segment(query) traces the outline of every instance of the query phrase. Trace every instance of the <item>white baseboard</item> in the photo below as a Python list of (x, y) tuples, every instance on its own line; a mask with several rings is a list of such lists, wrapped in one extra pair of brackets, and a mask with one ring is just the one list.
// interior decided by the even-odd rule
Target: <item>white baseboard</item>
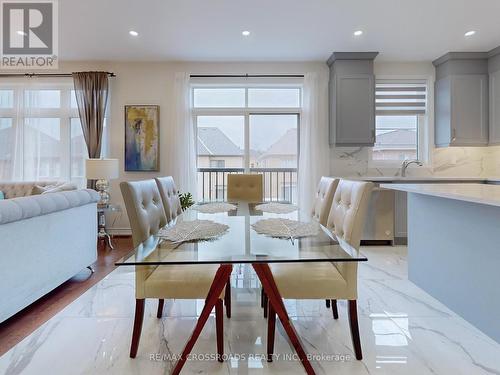
[(132, 233), (130, 228), (108, 228), (107, 231), (110, 235), (127, 236), (131, 236), (132, 234)]

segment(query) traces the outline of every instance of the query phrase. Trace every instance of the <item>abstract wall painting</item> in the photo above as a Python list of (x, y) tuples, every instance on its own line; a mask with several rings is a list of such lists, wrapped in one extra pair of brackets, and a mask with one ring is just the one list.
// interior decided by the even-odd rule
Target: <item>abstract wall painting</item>
[(127, 105), (125, 108), (125, 171), (159, 171), (159, 106), (155, 105)]

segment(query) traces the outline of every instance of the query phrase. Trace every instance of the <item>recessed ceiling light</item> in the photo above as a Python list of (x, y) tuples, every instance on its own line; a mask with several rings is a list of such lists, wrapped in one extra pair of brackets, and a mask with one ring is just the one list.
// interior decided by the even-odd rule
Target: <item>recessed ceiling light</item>
[(467, 31), (464, 35), (464, 36), (468, 37), (473, 35), (477, 32), (473, 30), (469, 30), (471, 31)]
[(28, 34), (23, 31), (17, 31), (17, 34), (22, 36), (26, 36)]
[(250, 35), (250, 31), (246, 30), (244, 30), (243, 32), (242, 30), (242, 35), (245, 36), (249, 36)]
[(138, 36), (139, 34), (137, 31), (131, 30), (130, 29), (129, 34), (132, 36)]
[(363, 32), (362, 30), (358, 30), (353, 33), (355, 37), (356, 36), (360, 36), (364, 33)]

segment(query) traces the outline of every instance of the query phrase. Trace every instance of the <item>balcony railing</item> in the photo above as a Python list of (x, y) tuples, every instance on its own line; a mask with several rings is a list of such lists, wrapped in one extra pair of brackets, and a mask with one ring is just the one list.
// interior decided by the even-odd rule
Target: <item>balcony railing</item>
[[(257, 173), (263, 175), (263, 189), (265, 201), (281, 201), (293, 203), (297, 202), (297, 168), (250, 168), (250, 173)], [(245, 172), (245, 168), (198, 168), (198, 195), (203, 201), (222, 200), (227, 200), (227, 174), (240, 174)]]

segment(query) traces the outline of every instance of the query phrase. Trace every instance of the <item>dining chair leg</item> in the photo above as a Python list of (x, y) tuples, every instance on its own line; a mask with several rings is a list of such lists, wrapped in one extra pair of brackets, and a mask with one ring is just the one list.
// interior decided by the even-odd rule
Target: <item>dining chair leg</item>
[(330, 300), (328, 299), (324, 301), (326, 302), (326, 308), (330, 308)]
[(362, 357), (362, 352), (360, 340), (357, 312), (357, 300), (348, 300), (348, 312), (350, 328), (352, 341), (356, 359), (361, 361)]
[(130, 353), (130, 358), (135, 358), (137, 353), (138, 348), (142, 329), (144, 314), (145, 299), (136, 299), (136, 305), (134, 322), (132, 339)]
[(265, 292), (264, 293), (264, 297), (263, 310), (263, 314), (264, 318), (267, 318), (268, 316), (268, 304), (269, 306), (268, 298)]
[(276, 317), (276, 313), (271, 303), (269, 303), (268, 312), (268, 326), (267, 349), (267, 361), (272, 363), (273, 359), (274, 349), (275, 335)]
[(224, 302), (226, 309), (226, 314), (227, 318), (231, 318), (231, 287), (230, 280), (228, 280), (228, 281), (225, 288)]
[(158, 303), (157, 318), (162, 318), (164, 303), (164, 299), (160, 299), (159, 298)]
[(223, 330), (223, 302), (220, 298), (216, 303), (215, 307), (216, 327), (217, 354), (217, 359), (219, 362), (223, 362), (224, 349)]
[(333, 316), (334, 319), (338, 319), (339, 315), (338, 316), (337, 300), (335, 299), (333, 300), (331, 300), (331, 304), (332, 308)]

